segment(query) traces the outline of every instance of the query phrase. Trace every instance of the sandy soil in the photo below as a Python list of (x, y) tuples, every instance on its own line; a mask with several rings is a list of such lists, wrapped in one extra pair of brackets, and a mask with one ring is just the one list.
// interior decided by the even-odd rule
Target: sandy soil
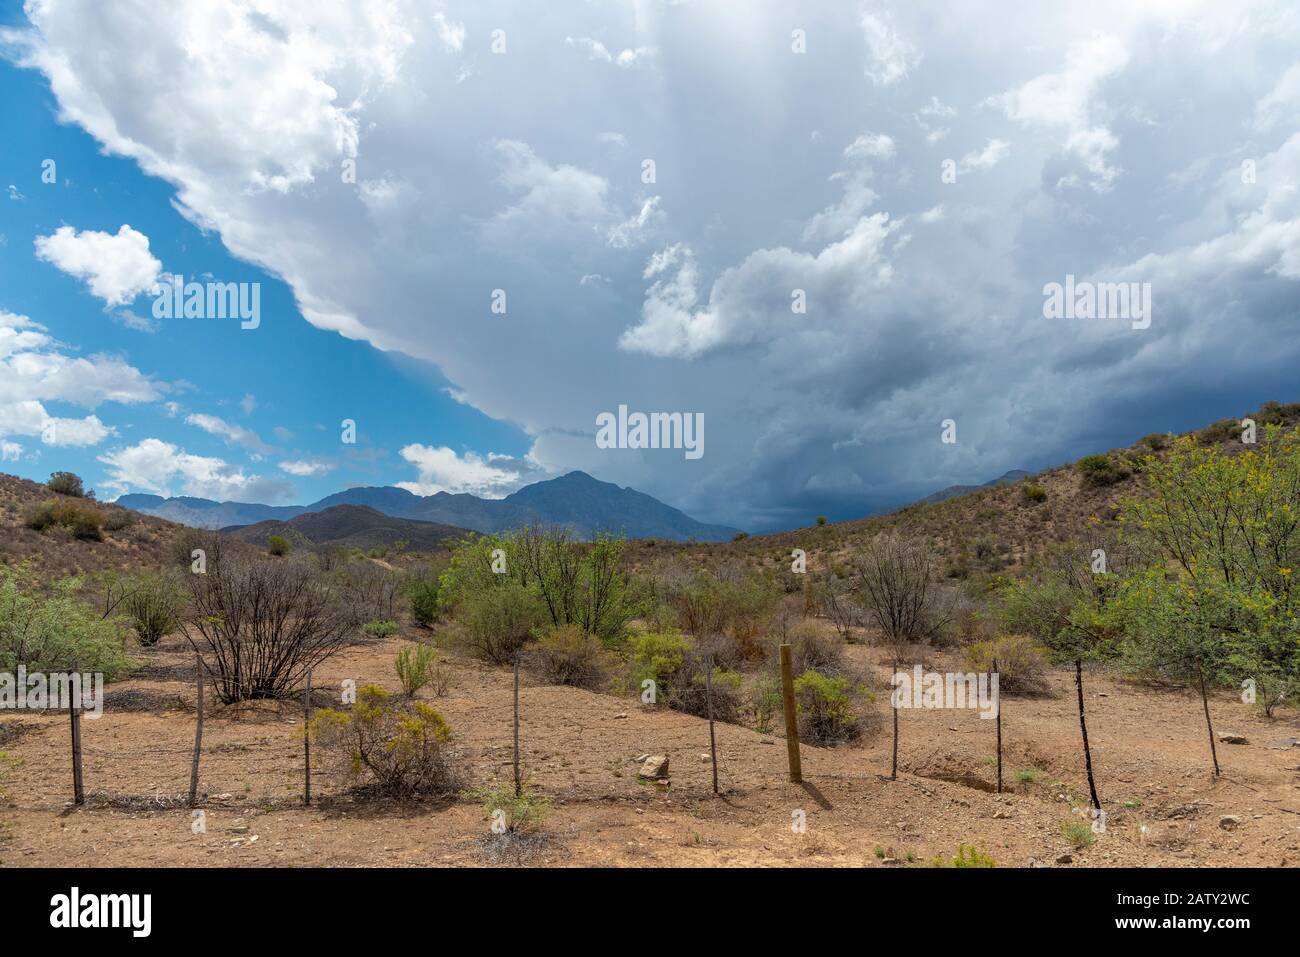
[[(1002, 866), (1300, 865), (1300, 748), (1281, 746), (1300, 732), (1294, 711), (1273, 722), (1227, 696), (1212, 701), (1217, 731), (1245, 734), (1248, 745), (1218, 745), (1224, 776), (1213, 779), (1199, 698), (1179, 690), (1156, 690), (1089, 676), (1086, 701), (1099, 790), (1108, 812), (1107, 832), (1078, 849), (1061, 832), (1086, 793), (1071, 674), (1053, 674), (1054, 698), (1004, 700), (1006, 794), (993, 793), (994, 729), (972, 711), (903, 711), (900, 779), (889, 782), (889, 734), (852, 748), (803, 748), (804, 786), (787, 782), (785, 739), (732, 725), (717, 725), (722, 795), (711, 795), (707, 721), (675, 713), (643, 709), (636, 701), (524, 681), (522, 743), (526, 775), (553, 804), (543, 840), (523, 844), (490, 837), (482, 807), (465, 799), (440, 804), (363, 802), (350, 797), (341, 781), (315, 776), (316, 805), (302, 807), (301, 710), (291, 703), (209, 709), (201, 774), (207, 832), (193, 833), (190, 811), (177, 800), (187, 790), (194, 729), (191, 659), (178, 637), (144, 653), (144, 674), (114, 686), (103, 718), (83, 721), (87, 806), (73, 809), (67, 714), (12, 713), (0, 719), (0, 747), (22, 763), (0, 772), (0, 861), (5, 865), (431, 866), (528, 863), (567, 866), (828, 865), (887, 866), (953, 855), (961, 843), (979, 846)], [(510, 673), (451, 658), (455, 678), (448, 695), (434, 702), (450, 722), (474, 785), (510, 779)], [(354, 647), (316, 671), (316, 685), (335, 699), (345, 677), (397, 689), (391, 661), (402, 639)], [(670, 785), (638, 781), (636, 755), (670, 755)], [(855, 646), (850, 653), (885, 675), (875, 650)], [(1017, 771), (1041, 771), (1034, 782), (1017, 781)], [(807, 817), (803, 834), (792, 826), (799, 810)], [(1223, 814), (1242, 819), (1230, 829), (1220, 825)]]

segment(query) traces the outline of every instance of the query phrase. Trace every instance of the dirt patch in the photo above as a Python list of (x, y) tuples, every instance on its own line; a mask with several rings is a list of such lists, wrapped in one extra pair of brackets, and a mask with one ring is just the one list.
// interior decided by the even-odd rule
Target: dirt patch
[[(358, 798), (349, 781), (313, 766), (313, 805), (305, 807), (301, 702), (264, 701), (208, 710), (200, 772), (203, 831), (181, 799), (188, 791), (194, 729), (194, 712), (180, 709), (140, 711), (109, 705), (100, 720), (82, 722), (88, 805), (72, 809), (67, 714), (26, 715), (5, 749), (22, 763), (0, 769), (6, 865), (377, 866), (882, 866), (878, 846), (894, 861), (951, 858), (962, 844), (977, 845), (1004, 867), (1074, 855), (1074, 866), (1300, 865), (1300, 815), (1295, 753), (1250, 744), (1219, 753), (1226, 773), (1213, 778), (1198, 699), (1089, 677), (1088, 718), (1098, 785), (1109, 815), (1106, 832), (1079, 850), (1062, 833), (1086, 792), (1071, 674), (1051, 673), (1057, 697), (1003, 702), (1004, 771), (1009, 793), (993, 794), (995, 737), (977, 713), (911, 710), (901, 716), (902, 772), (889, 782), (889, 732), (855, 747), (802, 749), (805, 786), (789, 783), (783, 739), (736, 725), (716, 725), (721, 796), (713, 796), (706, 720), (640, 706), (637, 700), (525, 681), (521, 695), (521, 757), (525, 778), (552, 806), (543, 824), (547, 843), (496, 844), (477, 801), (381, 802)], [(452, 686), (445, 697), (420, 696), (446, 716), (470, 786), (502, 785), (512, 778), (511, 673), (451, 656)], [(315, 685), (336, 702), (346, 680), (397, 689), (392, 662), (401, 640), (353, 646), (316, 671)], [(1216, 721), (1262, 743), (1300, 734), (1294, 713), (1270, 722), (1226, 694), (1211, 700)], [(192, 682), (137, 676), (112, 688), (193, 702)], [(193, 652), (175, 635), (148, 654), (159, 674), (176, 674)], [(668, 786), (638, 782), (634, 759), (646, 753), (670, 756)], [(875, 648), (853, 647), (852, 658), (878, 670), (888, 665)], [(1233, 832), (1216, 826), (1224, 813), (1244, 819)], [(1163, 817), (1168, 811), (1195, 804), (1196, 817)]]

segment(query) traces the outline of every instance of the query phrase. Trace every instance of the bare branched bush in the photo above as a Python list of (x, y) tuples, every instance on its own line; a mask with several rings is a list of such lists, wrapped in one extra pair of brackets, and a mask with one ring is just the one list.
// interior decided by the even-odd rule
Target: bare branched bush
[(853, 596), (851, 583), (840, 579), (834, 579), (827, 582), (820, 591), (822, 613), (834, 626), (841, 639), (848, 644), (855, 639), (854, 629), (863, 625), (865, 620), (865, 613)]
[(191, 611), (181, 622), (182, 631), (195, 650), (203, 655), (221, 701), (228, 703), (250, 699), (283, 697), (298, 690), (307, 672), (343, 648), (360, 623), (355, 608), (328, 582), (317, 577), (306, 564), (292, 562), (227, 558), (208, 565), (206, 574), (187, 575)]
[(936, 572), (934, 556), (922, 546), (892, 534), (883, 534), (876, 537), (854, 557), (855, 582), (860, 602), (882, 633), (887, 644), (896, 648), (913, 643), (929, 641), (941, 632), (950, 619), (950, 608), (942, 601), (935, 584)]
[(402, 579), (397, 573), (369, 559), (344, 563), (332, 573), (340, 592), (354, 608), (362, 621), (391, 621), (396, 620), (402, 597)]

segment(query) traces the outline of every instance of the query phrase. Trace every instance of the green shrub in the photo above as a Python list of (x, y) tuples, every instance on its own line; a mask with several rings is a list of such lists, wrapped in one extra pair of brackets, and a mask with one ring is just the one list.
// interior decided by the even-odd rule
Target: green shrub
[(957, 854), (949, 859), (939, 857), (932, 860), (932, 866), (946, 868), (993, 868), (997, 866), (994, 859), (982, 850), (968, 844), (961, 844)]
[(1131, 476), (1132, 470), (1130, 466), (1108, 455), (1098, 454), (1082, 457), (1075, 465), (1082, 477), (1085, 485), (1092, 487), (1103, 487), (1115, 484)]
[(1022, 500), (1029, 504), (1039, 504), (1047, 499), (1047, 492), (1041, 485), (1033, 484), (1027, 484), (1022, 486), (1021, 491)]
[(655, 681), (657, 697), (663, 697), (666, 704), (666, 693), (673, 682), (678, 678), (687, 654), (694, 646), (692, 639), (672, 629), (646, 632), (636, 636), (630, 641), (628, 650), (634, 685), (638, 690), (646, 679)]
[(825, 526), (827, 523), (827, 517), (824, 515), (818, 515), (816, 518), (816, 524), (819, 526)]
[(439, 611), (439, 587), (437, 579), (415, 580), (408, 587), (408, 595), (412, 617), (418, 626), (429, 628), (437, 619)]
[(113, 508), (105, 514), (103, 528), (111, 532), (119, 531), (135, 524), (137, 516), (129, 510), (124, 508)]
[(413, 697), (423, 688), (432, 684), (435, 696), (441, 696), (446, 693), (450, 676), (440, 661), (437, 651), (432, 645), (421, 643), (406, 646), (398, 652), (395, 661), (395, 668), (405, 696), (409, 698)]
[(81, 502), (64, 499), (65, 500), (49, 500), (39, 504), (29, 511), (25, 521), (26, 526), (39, 532), (54, 526), (66, 528), (79, 540), (102, 541), (103, 537), (104, 517), (99, 509)]
[(525, 785), (518, 796), (512, 786), (480, 787), (467, 792), (466, 796), (481, 803), (494, 833), (503, 834), (525, 834), (539, 832), (549, 809), (549, 801), (538, 795), (532, 787)]
[(126, 595), (122, 603), (122, 608), (135, 631), (140, 644), (146, 647), (154, 645), (177, 628), (181, 611), (184, 605), (183, 593), (176, 583), (156, 574), (149, 573), (138, 576), (134, 581), (125, 583)]
[(63, 471), (53, 472), (46, 485), (49, 489), (56, 493), (68, 496), (81, 498), (86, 496), (82, 479), (74, 473)]
[(266, 539), (267, 548), (269, 553), (274, 556), (286, 556), (292, 549), (291, 543), (284, 537), (279, 535), (271, 535)]
[(552, 629), (541, 637), (526, 655), (529, 668), (551, 684), (579, 687), (595, 691), (605, 690), (609, 682), (609, 653), (599, 639), (584, 633), (577, 625), (564, 625)]
[(383, 794), (404, 796), (445, 794), (456, 789), (459, 776), (450, 748), (451, 730), (439, 712), (422, 702), (403, 700), (374, 685), (367, 685), (358, 690), (356, 703), (347, 711), (323, 709), (310, 721), (308, 732), (327, 760), (357, 785)]
[(1047, 650), (1032, 638), (1024, 635), (997, 635), (991, 640), (977, 641), (967, 646), (964, 653), (966, 669), (976, 672), (992, 672), (995, 659), (999, 672), (999, 694), (1040, 696), (1050, 690), (1048, 679), (1049, 664)]
[(842, 676), (828, 676), (810, 669), (795, 680), (794, 687), (799, 735), (802, 741), (822, 745), (834, 744), (855, 740), (863, 734), (866, 724), (863, 711), (855, 699), (860, 693), (849, 678)]
[(390, 637), (398, 631), (398, 626), (396, 622), (389, 620), (384, 620), (380, 621), (372, 621), (365, 624), (362, 628), (363, 633), (372, 638), (383, 639)]
[(65, 579), (42, 589), (22, 572), (0, 566), (0, 672), (15, 672), (20, 665), (29, 671), (54, 672), (67, 670), (75, 660), (83, 672), (102, 672), (108, 681), (128, 672), (134, 663), (124, 654), (117, 623), (103, 617), (74, 597), (80, 586), (79, 579)]
[(450, 632), (452, 642), (467, 654), (493, 664), (512, 664), (534, 631), (542, 626), (546, 616), (545, 610), (536, 596), (519, 582), (501, 575), (494, 584), (466, 595), (457, 606), (455, 627)]

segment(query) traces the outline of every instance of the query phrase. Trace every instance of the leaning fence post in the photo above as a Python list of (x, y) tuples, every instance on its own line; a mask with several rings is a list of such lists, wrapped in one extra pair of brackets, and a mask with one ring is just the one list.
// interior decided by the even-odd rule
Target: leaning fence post
[[(997, 793), (1003, 793), (1002, 729), (1000, 695), (999, 689), (998, 699), (995, 703), (996, 711), (997, 762)], [(993, 661), (993, 673), (997, 681), (997, 685), (1000, 690), (1000, 673), (996, 657)]]
[(786, 642), (779, 647), (785, 723), (790, 781), (794, 783), (802, 783), (800, 751), (793, 683), (791, 656), (791, 646)]
[(310, 732), (309, 727), (311, 716), (312, 670), (308, 669), (306, 676), (306, 682), (303, 702), (304, 722), (304, 804), (311, 805), (311, 769), (310, 746)]
[(709, 724), (710, 744), (710, 750), (712, 765), (712, 788), (714, 795), (719, 794), (718, 777), (717, 754), (713, 711), (712, 682), (713, 658), (710, 656), (707, 663), (706, 680), (707, 712)]
[(205, 693), (204, 668), (201, 656), (196, 654), (196, 668), (197, 704), (196, 729), (191, 771), (189, 798), (189, 805), (192, 809), (197, 803), (200, 760), (204, 719), (204, 701)]
[(79, 662), (74, 660), (72, 664), (72, 681), (68, 682), (71, 692), (69, 706), (71, 726), (71, 741), (74, 793), (74, 804), (83, 806), (85, 802), (84, 794), (82, 760), (81, 729), (80, 723), (81, 713), (81, 681), (79, 669)]

